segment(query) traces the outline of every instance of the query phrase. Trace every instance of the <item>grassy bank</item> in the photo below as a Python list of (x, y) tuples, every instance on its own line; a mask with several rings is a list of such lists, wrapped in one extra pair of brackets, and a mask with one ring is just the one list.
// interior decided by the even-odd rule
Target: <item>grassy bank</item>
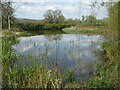
[(8, 37), (19, 36), (17, 37), (22, 36), (32, 36), (33, 34), (28, 32), (22, 31), (9, 31), (5, 30), (4, 32), (4, 29), (1, 36), (0, 34), (0, 37)]
[(62, 30), (66, 33), (77, 34), (103, 34), (105, 32), (102, 30), (87, 30), (75, 29), (70, 29), (66, 28)]
[(5, 30), (4, 32), (4, 29), (1, 36), (0, 34), (0, 37), (10, 37), (14, 36), (18, 37), (27, 36), (42, 35), (49, 34), (65, 34), (65, 32), (63, 31), (56, 31), (50, 30), (36, 31), (9, 31)]
[(13, 30), (13, 31), (4, 30), (2, 31), (2, 35), (0, 35), (0, 37), (7, 37), (18, 36), (16, 37), (25, 36), (31, 36), (38, 35), (51, 34), (83, 34), (92, 35), (97, 34), (95, 35), (100, 34), (104, 34), (105, 31), (103, 30), (88, 30), (74, 29), (64, 28), (66, 29), (62, 29), (62, 31), (60, 30), (44, 30), (40, 31), (38, 30), (34, 31), (36, 30), (30, 31), (17, 31)]

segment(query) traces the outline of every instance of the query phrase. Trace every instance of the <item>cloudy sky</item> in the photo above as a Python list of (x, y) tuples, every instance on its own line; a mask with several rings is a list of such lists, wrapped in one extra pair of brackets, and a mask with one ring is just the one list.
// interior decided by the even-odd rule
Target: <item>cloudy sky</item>
[[(91, 2), (93, 2), (93, 0), (87, 0), (81, 1), (83, 0), (79, 1), (81, 0), (19, 0), (21, 1), (17, 0), (17, 1), (21, 3), (19, 3), (19, 8), (17, 9), (15, 14), (17, 18), (24, 18), (35, 19), (39, 20), (44, 18), (43, 16), (46, 10), (51, 9), (58, 9), (62, 10), (63, 15), (67, 18), (71, 18), (76, 19), (74, 18), (79, 18), (79, 15), (83, 16), (81, 15), (83, 15), (87, 16), (85, 15), (90, 15), (92, 12), (93, 11), (90, 6)], [(97, 12), (96, 17), (99, 19), (106, 17), (107, 17), (107, 12), (105, 8), (103, 7), (99, 9), (95, 9), (96, 14)]]

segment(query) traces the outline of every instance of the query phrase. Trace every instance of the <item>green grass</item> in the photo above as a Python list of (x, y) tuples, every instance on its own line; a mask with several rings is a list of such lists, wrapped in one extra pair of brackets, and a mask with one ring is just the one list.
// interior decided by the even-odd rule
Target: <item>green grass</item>
[(104, 31), (102, 30), (86, 30), (74, 29), (70, 29), (66, 28), (62, 30), (66, 33), (81, 34), (103, 34)]
[(24, 36), (32, 36), (33, 34), (29, 32), (21, 31), (17, 32), (13, 31), (3, 31), (2, 35), (4, 36), (2, 37), (8, 37), (19, 36), (17, 37)]
[(33, 34), (29, 32), (18, 32), (19, 33), (15, 36), (21, 37), (19, 36), (32, 36)]
[(12, 31), (3, 31), (2, 36), (5, 37), (10, 37), (14, 36), (18, 37), (27, 36), (42, 35), (49, 34), (65, 34), (65, 32), (60, 30), (46, 30), (38, 31), (40, 30), (36, 31), (32, 30), (34, 31), (16, 31), (18, 32)]

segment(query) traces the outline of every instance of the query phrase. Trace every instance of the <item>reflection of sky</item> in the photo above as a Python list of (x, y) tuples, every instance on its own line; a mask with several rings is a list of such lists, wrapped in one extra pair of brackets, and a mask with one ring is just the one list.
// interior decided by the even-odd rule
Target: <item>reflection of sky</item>
[(37, 45), (44, 45), (45, 40), (43, 36), (41, 35), (39, 39), (39, 36), (33, 37), (35, 36), (31, 37), (22, 37), (18, 39), (20, 41), (19, 44), (16, 44), (12, 46), (13, 48), (19, 52), (24, 52), (28, 50)]
[(37, 36), (25, 37), (21, 37), (17, 40), (21, 41), (19, 43), (12, 46), (15, 50), (16, 52), (20, 52), (23, 56), (27, 57), (29, 53), (29, 51), (31, 51), (33, 56), (35, 54), (36, 57), (43, 60), (47, 58), (48, 60), (48, 67), (50, 67), (54, 65), (52, 64), (58, 62), (61, 68), (61, 69), (65, 70), (66, 69), (70, 69), (74, 71), (75, 68), (77, 72), (80, 72), (80, 68), (82, 73), (83, 71), (84, 73), (89, 71), (90, 68), (87, 67), (94, 67), (93, 63), (94, 64), (96, 63), (97, 59), (96, 55), (93, 52), (101, 47), (99, 47), (97, 46), (100, 46), (96, 44), (99, 40), (102, 37), (99, 35), (95, 35), (89, 36), (85, 35), (73, 34), (59, 34), (57, 35), (43, 35)]
[[(89, 48), (89, 47), (92, 43), (93, 42), (97, 42), (99, 40), (100, 36), (98, 35), (93, 36), (81, 35), (76, 35), (72, 34), (74, 35), (64, 35), (60, 36), (63, 38), (59, 41), (57, 42), (61, 43), (70, 44), (70, 42), (75, 44), (73, 45), (79, 45), (79, 47), (84, 47), (82, 48), (87, 47)], [(37, 45), (38, 46), (44, 46), (46, 42), (50, 43), (49, 42), (42, 34), (41, 36), (37, 36), (27, 37), (22, 37), (18, 39), (20, 42), (19, 44), (16, 44), (12, 46), (13, 48), (19, 52), (23, 52), (28, 50)], [(51, 44), (56, 42), (54, 41), (56, 40), (51, 40), (51, 43), (50, 41)], [(51, 36), (52, 38), (51, 39), (53, 38), (54, 39), (52, 35)]]

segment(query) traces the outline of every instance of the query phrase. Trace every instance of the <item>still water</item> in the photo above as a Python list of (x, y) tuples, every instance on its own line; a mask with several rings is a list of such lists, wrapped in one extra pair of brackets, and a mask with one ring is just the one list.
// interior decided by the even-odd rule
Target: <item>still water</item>
[(99, 43), (100, 45), (102, 38), (102, 36), (100, 35), (89, 35), (71, 34), (57, 34), (53, 35), (42, 35), (26, 37), (22, 37), (18, 38), (19, 42), (11, 47), (16, 51), (14, 52), (19, 53), (24, 56), (24, 60), (18, 60), (17, 63), (21, 64), (25, 64), (30, 65), (30, 62), (39, 64), (40, 65), (42, 64), (48, 67), (48, 69), (59, 68), (62, 73), (69, 71), (73, 72), (76, 79), (79, 80), (79, 79), (86, 80), (88, 79), (88, 75), (90, 77), (95, 71), (95, 69), (96, 65), (99, 60), (96, 54), (96, 51), (101, 50)]

